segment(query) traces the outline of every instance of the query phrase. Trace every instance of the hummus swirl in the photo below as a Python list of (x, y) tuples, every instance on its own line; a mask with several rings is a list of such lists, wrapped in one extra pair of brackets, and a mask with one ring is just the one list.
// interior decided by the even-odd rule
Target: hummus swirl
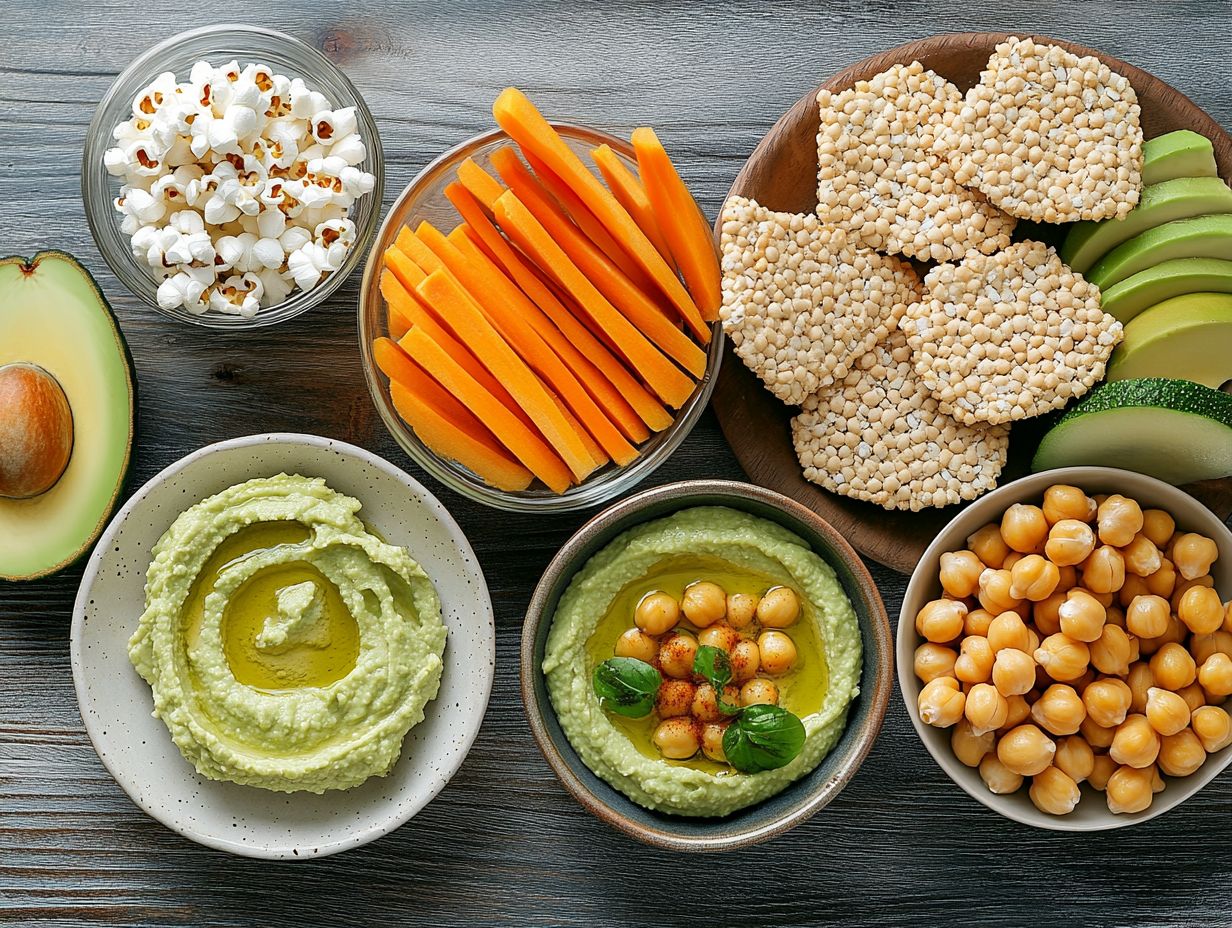
[[(406, 732), (424, 718), (424, 708), (439, 690), (446, 633), (434, 585), (405, 549), (386, 543), (369, 532), (357, 516), (359, 501), (331, 490), (323, 480), (282, 474), (238, 484), (193, 506), (179, 516), (155, 546), (146, 584), (146, 609), (128, 647), (131, 661), (153, 691), (155, 715), (163, 720), (181, 753), (206, 777), (279, 791), (345, 789), (388, 771), (398, 759)], [(325, 686), (291, 678), (285, 686), (258, 686), (240, 681), (229, 657), (229, 613), (249, 584), (291, 569), (318, 579), (283, 586), (248, 646), (261, 655), (285, 655), (289, 649), (342, 650), (340, 674)], [(231, 559), (214, 556), (237, 532), (274, 523), (293, 523), (294, 541), (256, 548)], [(344, 605), (348, 645), (334, 641), (321, 616), (330, 597)]]

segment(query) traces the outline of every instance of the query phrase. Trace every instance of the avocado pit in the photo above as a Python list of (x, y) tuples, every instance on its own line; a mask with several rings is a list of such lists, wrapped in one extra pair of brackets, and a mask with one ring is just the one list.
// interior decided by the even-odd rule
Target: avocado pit
[(54, 376), (41, 367), (28, 362), (15, 362), (0, 367), (0, 497), (16, 499), (34, 498), (50, 490), (65, 472), (72, 452), (74, 431), (71, 408), (63, 389)]

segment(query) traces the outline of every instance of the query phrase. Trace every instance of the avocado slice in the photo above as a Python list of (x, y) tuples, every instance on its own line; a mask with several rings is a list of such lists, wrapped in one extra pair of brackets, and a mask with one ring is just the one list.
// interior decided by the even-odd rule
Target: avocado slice
[(1232, 295), (1219, 293), (1196, 293), (1176, 297), (1152, 307), (1125, 326), (1123, 340), (1113, 352), (1107, 371), (1108, 381), (1145, 378), (1170, 378), (1190, 380), (1216, 389), (1232, 378)]
[(1191, 130), (1183, 128), (1146, 141), (1143, 145), (1142, 185), (1147, 186), (1182, 177), (1212, 177), (1218, 174), (1212, 143), (1209, 139)]
[(1145, 269), (1175, 258), (1198, 257), (1232, 260), (1232, 214), (1216, 214), (1176, 220), (1147, 230), (1119, 245), (1097, 262), (1085, 275), (1087, 280), (1103, 290)]
[(1232, 190), (1219, 177), (1184, 177), (1166, 181), (1144, 188), (1137, 206), (1125, 218), (1097, 222), (1087, 221), (1075, 223), (1070, 229), (1060, 251), (1061, 258), (1075, 271), (1084, 273), (1101, 258), (1119, 245), (1147, 230), (1176, 220), (1211, 214), (1232, 213)]
[(1177, 485), (1232, 475), (1232, 396), (1190, 381), (1150, 378), (1104, 383), (1068, 411), (1042, 439), (1032, 462), (1034, 472), (1076, 465), (1093, 465), (1123, 468), (1143, 473)]
[(1101, 308), (1126, 325), (1139, 314), (1164, 301), (1189, 293), (1232, 293), (1232, 261), (1212, 258), (1179, 258), (1163, 262), (1131, 276), (1102, 292)]
[[(0, 367), (34, 367), (52, 377), (68, 401), (72, 422), (72, 444), (66, 468), (47, 490), (25, 499), (0, 497), (0, 580), (29, 580), (56, 572), (85, 554), (100, 534), (117, 501), (129, 466), (134, 429), (135, 379), (128, 349), (115, 317), (94, 279), (71, 255), (48, 250), (30, 259), (11, 257), (0, 261)], [(0, 409), (0, 420), (20, 423), (24, 410)]]

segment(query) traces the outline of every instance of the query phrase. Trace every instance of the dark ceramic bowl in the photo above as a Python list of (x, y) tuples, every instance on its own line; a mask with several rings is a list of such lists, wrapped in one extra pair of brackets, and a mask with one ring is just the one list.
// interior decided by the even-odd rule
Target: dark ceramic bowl
[[(872, 577), (856, 552), (828, 523), (801, 505), (772, 491), (734, 481), (702, 480), (673, 483), (637, 494), (600, 513), (580, 529), (554, 557), (538, 585), (529, 606), (521, 643), (522, 693), (532, 731), (549, 764), (567, 790), (590, 812), (634, 838), (658, 847), (686, 851), (723, 851), (758, 843), (789, 830), (827, 805), (855, 774), (880, 731), (892, 687), (894, 655), (888, 616)], [(719, 505), (741, 510), (779, 524), (803, 538), (834, 569), (853, 605), (861, 630), (863, 662), (860, 692), (849, 708), (846, 729), (835, 747), (812, 772), (763, 802), (721, 818), (689, 818), (650, 811), (637, 804), (589, 770), (568, 742), (552, 708), (541, 667), (548, 633), (559, 599), (576, 572), (598, 551), (626, 529), (677, 511), (701, 505)]]

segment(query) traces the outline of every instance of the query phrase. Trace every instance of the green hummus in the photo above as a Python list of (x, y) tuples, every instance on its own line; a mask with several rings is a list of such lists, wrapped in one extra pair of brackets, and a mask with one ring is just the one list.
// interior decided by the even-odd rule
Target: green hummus
[(206, 777), (283, 792), (346, 789), (389, 771), (400, 755), (403, 738), (438, 692), (446, 634), (436, 588), (405, 549), (383, 542), (358, 519), (359, 501), (331, 490), (322, 479), (283, 475), (245, 481), (199, 503), (181, 514), (155, 546), (146, 581), (146, 608), (128, 648), (133, 665), (153, 690), (154, 714), (165, 722), (178, 749)]
[[(653, 810), (688, 816), (721, 816), (762, 801), (813, 770), (834, 746), (844, 729), (849, 705), (857, 694), (862, 665), (860, 629), (854, 611), (832, 569), (802, 539), (775, 523), (729, 508), (696, 507), (630, 529), (594, 555), (574, 577), (559, 602), (547, 640), (543, 668), (551, 701), (567, 738), (590, 769), (639, 804)], [(765, 579), (765, 586), (780, 584), (799, 591), (804, 607), (800, 622), (810, 624), (823, 654), (813, 656), (827, 667), (823, 693), (811, 695), (815, 709), (801, 716), (807, 737), (802, 752), (783, 767), (751, 774), (717, 769), (713, 764), (670, 761), (638, 749), (620, 722), (602, 709), (591, 682), (598, 659), (590, 643), (614, 605), (627, 612), (628, 591), (681, 558), (709, 560)]]

